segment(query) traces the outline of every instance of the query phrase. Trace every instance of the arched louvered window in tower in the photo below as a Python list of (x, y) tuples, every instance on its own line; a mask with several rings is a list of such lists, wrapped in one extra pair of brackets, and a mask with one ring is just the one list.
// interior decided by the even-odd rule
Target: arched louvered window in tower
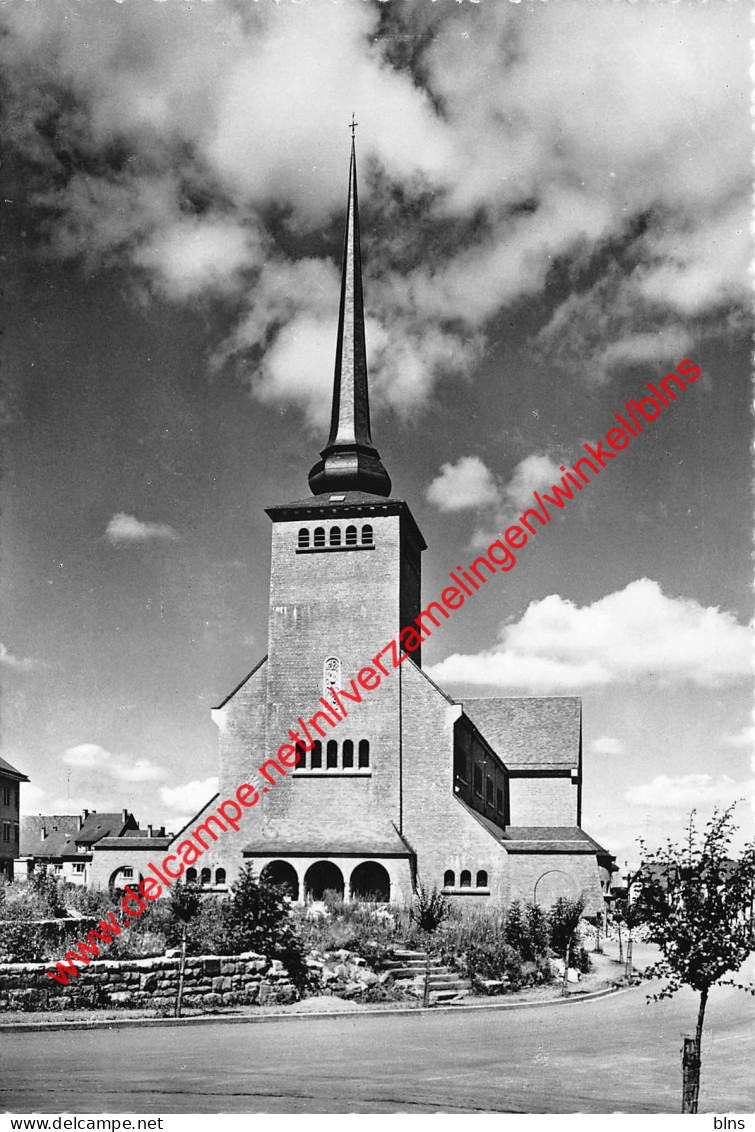
[(330, 546), (341, 546), (341, 531), (340, 527), (336, 526), (330, 529)]
[(355, 526), (351, 525), (346, 528), (345, 535), (345, 545), (352, 546), (357, 544), (357, 530)]
[(354, 767), (354, 745), (353, 741), (349, 739), (344, 741), (342, 749), (342, 765), (343, 769), (349, 769)]
[(310, 544), (310, 539), (309, 530), (306, 528), (301, 528), (298, 533), (298, 548), (303, 549), (308, 548)]
[(338, 743), (334, 740), (328, 740), (326, 748), (326, 763), (327, 769), (336, 769), (338, 765)]
[(323, 547), (326, 545), (325, 532), (324, 528), (318, 526), (314, 531), (314, 535), (313, 542), (315, 547)]
[(373, 545), (373, 528), (371, 524), (366, 524), (362, 526), (361, 537), (362, 545)]
[(312, 769), (322, 769), (322, 745), (319, 740), (315, 741), (311, 753), (311, 762), (310, 764)]
[(358, 764), (360, 769), (368, 768), (370, 764), (370, 748), (369, 741), (363, 739), (359, 741), (358, 752)]

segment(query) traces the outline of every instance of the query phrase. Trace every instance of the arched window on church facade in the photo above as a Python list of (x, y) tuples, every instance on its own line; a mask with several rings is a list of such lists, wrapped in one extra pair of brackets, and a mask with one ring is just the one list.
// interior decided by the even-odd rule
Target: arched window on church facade
[(342, 765), (343, 769), (349, 769), (354, 767), (354, 745), (353, 741), (349, 739), (344, 741), (342, 751)]
[(311, 753), (311, 769), (322, 769), (322, 745), (319, 740), (315, 741)]
[(216, 869), (215, 880), (216, 885), (221, 885), (226, 883), (226, 870), (223, 868)]
[(309, 547), (310, 541), (309, 530), (306, 528), (301, 528), (298, 533), (298, 549), (305, 549)]
[(471, 872), (468, 870), (462, 870), (460, 877), (460, 887), (465, 888), (471, 887)]
[(370, 748), (369, 741), (364, 739), (359, 741), (358, 752), (358, 764), (360, 769), (364, 769), (369, 768), (370, 762)]
[(373, 545), (373, 528), (371, 524), (366, 524), (362, 526), (361, 537), (362, 545)]
[(480, 888), (484, 888), (488, 886), (488, 873), (484, 870), (480, 870), (477, 872), (476, 883), (476, 887)]
[(326, 748), (326, 765), (327, 769), (337, 769), (338, 763), (338, 743), (334, 740), (328, 740)]
[(340, 527), (335, 526), (330, 529), (330, 546), (341, 546), (341, 531)]
[(455, 887), (455, 874), (453, 870), (446, 870), (444, 874), (444, 878), (443, 883), (444, 887), (449, 888)]
[(346, 528), (345, 535), (345, 545), (350, 546), (357, 545), (357, 530), (355, 526), (351, 525)]
[(203, 868), (201, 871), (201, 885), (209, 885), (211, 882), (211, 870), (208, 868)]
[(191, 867), (186, 870), (186, 883), (196, 883), (198, 874), (196, 869)]
[(332, 656), (326, 658), (323, 670), (323, 684), (325, 697), (329, 699), (332, 689), (340, 690), (341, 686), (341, 663), (339, 658)]
[(313, 542), (315, 547), (323, 547), (326, 545), (325, 534), (325, 530), (321, 526), (314, 529), (314, 537)]

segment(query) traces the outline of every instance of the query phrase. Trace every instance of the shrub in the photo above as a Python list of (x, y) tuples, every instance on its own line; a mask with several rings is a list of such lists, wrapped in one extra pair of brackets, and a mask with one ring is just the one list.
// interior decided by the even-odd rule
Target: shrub
[(268, 957), (279, 959), (287, 969), (293, 983), (301, 990), (309, 985), (310, 980), (302, 941), (290, 922), (289, 903), (284, 888), (271, 883), (264, 877), (256, 879), (251, 865), (247, 864), (232, 887), (230, 900), (223, 905), (226, 943), (230, 946), (230, 953), (255, 951)]
[(420, 884), (415, 894), (413, 906), (410, 914), (412, 919), (422, 931), (431, 934), (448, 918), (450, 910), (448, 901), (438, 890), (435, 885), (431, 891)]

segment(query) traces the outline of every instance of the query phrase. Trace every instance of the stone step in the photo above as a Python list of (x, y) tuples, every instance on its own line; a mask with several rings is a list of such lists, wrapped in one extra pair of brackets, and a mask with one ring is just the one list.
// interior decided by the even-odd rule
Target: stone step
[(468, 982), (458, 975), (450, 973), (436, 974), (431, 973), (429, 980), (431, 987), (443, 987), (447, 985), (468, 985)]
[(427, 956), (426, 952), (419, 951), (403, 950), (398, 949), (393, 951), (393, 955), (397, 959), (405, 960), (416, 959), (426, 960)]
[[(414, 978), (418, 976), (424, 976), (427, 968), (423, 965), (418, 967), (408, 966), (393, 967), (386, 968), (387, 973), (391, 974), (394, 978)], [(430, 976), (438, 974), (447, 974), (446, 969), (439, 967), (437, 968), (430, 966)]]
[(466, 987), (456, 990), (432, 992), (431, 997), (431, 1001), (437, 1004), (451, 1005), (463, 1002), (465, 998), (469, 996), (470, 992)]

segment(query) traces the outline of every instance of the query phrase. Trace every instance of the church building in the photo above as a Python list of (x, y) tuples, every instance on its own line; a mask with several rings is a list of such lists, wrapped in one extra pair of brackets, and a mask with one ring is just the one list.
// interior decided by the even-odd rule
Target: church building
[[(264, 789), (258, 769), (275, 756), (291, 724), (309, 705), (341, 688), (346, 675), (357, 672), (421, 613), (421, 557), (427, 546), (407, 503), (391, 495), (391, 481), (371, 438), (361, 272), (356, 162), (352, 141), (331, 427), (326, 446), (309, 474), (309, 497), (268, 507), (272, 528), (268, 653), (212, 714), (219, 730), (219, 797), (232, 797), (240, 782), (257, 783), (261, 800), (236, 831), (221, 832), (202, 855), (202, 869), (188, 868), (184, 878), (212, 885), (232, 882), (245, 861), (287, 887), (296, 901), (317, 900), (329, 889), (348, 899), (409, 900), (419, 883), (442, 890), (451, 900), (469, 905), (524, 899), (548, 904), (559, 895), (584, 896), (589, 910), (602, 910), (614, 858), (581, 829), (582, 757), (581, 702), (576, 698), (510, 698), (453, 700), (422, 671), (420, 647), (341, 721), (332, 738), (312, 732), (298, 748), (300, 760), (273, 789)], [(213, 812), (217, 797), (174, 838), (171, 851)]]

